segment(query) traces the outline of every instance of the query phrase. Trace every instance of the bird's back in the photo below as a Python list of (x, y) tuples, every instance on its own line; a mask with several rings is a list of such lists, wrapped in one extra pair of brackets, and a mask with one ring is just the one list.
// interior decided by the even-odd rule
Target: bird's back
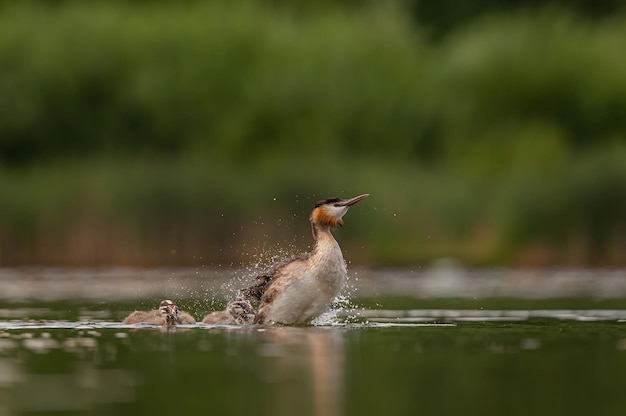
[(236, 322), (233, 316), (227, 311), (217, 311), (211, 313), (204, 317), (202, 322), (208, 324), (235, 324)]
[(177, 316), (176, 323), (179, 324), (189, 324), (187, 325), (195, 324), (196, 322), (195, 318), (188, 313), (183, 311), (178, 311)]
[(309, 253), (304, 253), (299, 255), (279, 262), (275, 264), (265, 273), (257, 276), (253, 285), (241, 291), (242, 295), (249, 299), (260, 301), (265, 293), (282, 273), (283, 269), (290, 267), (292, 263), (297, 262), (306, 261), (310, 255)]
[(122, 323), (125, 324), (150, 323), (153, 324), (161, 325), (165, 322), (165, 318), (161, 317), (158, 310), (152, 310), (150, 311), (135, 311), (130, 314), (124, 319)]

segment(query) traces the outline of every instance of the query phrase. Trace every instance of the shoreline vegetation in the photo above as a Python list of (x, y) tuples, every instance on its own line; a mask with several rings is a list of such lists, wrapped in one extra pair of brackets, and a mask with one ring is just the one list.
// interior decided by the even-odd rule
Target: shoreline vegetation
[(345, 229), (335, 232), (348, 262), (385, 268), (428, 263), (439, 257), (453, 257), (470, 266), (504, 265), (542, 267), (626, 267), (626, 16), (619, 6), (587, 10), (576, 2), (551, 2), (540, 8), (530, 1), (518, 9), (467, 10), (459, 17), (412, 2), (324, 2), (312, 7), (297, 1), (129, 2), (68, 2), (0, 1), (0, 267), (39, 264), (64, 266), (237, 264), (302, 251), (311, 243), (308, 216), (316, 199), (370, 193), (367, 203), (345, 216)]

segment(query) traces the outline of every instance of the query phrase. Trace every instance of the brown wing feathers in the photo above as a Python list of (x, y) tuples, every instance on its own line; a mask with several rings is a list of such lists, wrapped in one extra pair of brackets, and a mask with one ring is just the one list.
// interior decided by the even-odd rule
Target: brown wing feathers
[(259, 301), (273, 282), (274, 278), (278, 277), (282, 268), (296, 261), (302, 261), (307, 259), (310, 255), (310, 253), (304, 253), (278, 263), (273, 266), (267, 273), (257, 276), (253, 285), (240, 291), (245, 297)]
[(254, 284), (246, 289), (242, 289), (241, 292), (245, 297), (249, 299), (253, 299), (259, 301), (265, 292), (266, 288), (271, 283), (272, 279), (272, 275), (268, 273), (257, 277)]

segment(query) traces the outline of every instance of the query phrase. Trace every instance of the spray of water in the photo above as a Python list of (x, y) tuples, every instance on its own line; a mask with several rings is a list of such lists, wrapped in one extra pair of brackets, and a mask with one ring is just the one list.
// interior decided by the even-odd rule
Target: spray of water
[[(245, 257), (246, 261), (239, 264), (219, 265), (217, 273), (222, 284), (216, 284), (215, 277), (215, 270), (206, 270), (204, 266), (190, 272), (195, 274), (193, 282), (203, 281), (199, 287), (196, 283), (189, 286), (184, 283), (186, 279), (181, 279), (180, 271), (170, 273), (169, 277), (166, 282), (159, 284), (161, 291), (176, 302), (181, 310), (185, 310), (196, 316), (201, 316), (206, 313), (217, 310), (223, 310), (228, 301), (235, 298), (241, 289), (249, 287), (257, 277), (267, 272), (275, 263), (287, 260), (298, 254), (302, 249), (301, 244), (297, 244), (297, 238), (287, 244), (283, 241), (279, 243), (271, 242), (270, 235), (264, 240), (259, 248), (244, 245), (238, 254), (241, 259)], [(349, 276), (348, 283), (341, 293), (333, 302), (329, 311), (313, 321), (312, 325), (343, 325), (361, 321), (357, 305), (353, 304), (350, 299), (354, 297), (356, 287), (351, 280), (359, 280), (354, 272), (354, 277)]]
[(312, 325), (319, 326), (338, 326), (351, 325), (357, 323), (363, 323), (364, 320), (360, 313), (361, 308), (352, 300), (356, 295), (358, 289), (354, 282), (358, 281), (357, 272), (348, 275), (348, 281), (340, 294), (333, 301), (329, 311), (316, 318), (312, 321)]

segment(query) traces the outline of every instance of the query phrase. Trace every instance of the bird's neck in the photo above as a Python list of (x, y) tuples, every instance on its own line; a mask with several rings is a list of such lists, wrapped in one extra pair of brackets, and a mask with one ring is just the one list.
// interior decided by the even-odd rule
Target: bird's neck
[(316, 272), (314, 274), (318, 280), (325, 282), (325, 287), (336, 288), (342, 285), (346, 274), (346, 267), (341, 248), (331, 233), (331, 228), (322, 224), (321, 226), (313, 224), (313, 230), (315, 241), (315, 245), (308, 262), (310, 268)]
[(313, 237), (315, 241), (315, 245), (313, 251), (313, 255), (319, 255), (323, 256), (332, 253), (339, 253), (341, 256), (341, 251), (337, 242), (331, 232), (331, 228), (327, 225), (323, 224), (312, 223)]

